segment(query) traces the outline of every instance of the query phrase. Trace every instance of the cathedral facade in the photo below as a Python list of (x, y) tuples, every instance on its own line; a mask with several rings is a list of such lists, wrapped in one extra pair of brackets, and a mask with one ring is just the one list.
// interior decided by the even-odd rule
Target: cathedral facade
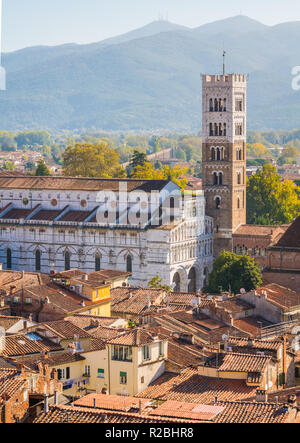
[(178, 291), (198, 292), (207, 282), (207, 278), (213, 263), (213, 220), (205, 214), (205, 201), (202, 190), (195, 195), (182, 196), (179, 188), (173, 182), (158, 180), (117, 180), (52, 177), (0, 177), (0, 261), (5, 269), (47, 273), (77, 268), (87, 272), (103, 269), (111, 269), (132, 272), (131, 285), (146, 286), (148, 281), (158, 274), (164, 282)]

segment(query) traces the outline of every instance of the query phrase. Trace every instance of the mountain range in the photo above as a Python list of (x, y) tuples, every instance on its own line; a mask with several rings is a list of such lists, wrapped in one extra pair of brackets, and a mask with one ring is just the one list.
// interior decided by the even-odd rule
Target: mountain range
[(38, 46), (4, 54), (2, 58), (7, 78), (7, 91), (0, 91), (0, 130), (11, 130), (44, 128), (55, 131), (66, 129), (118, 131), (153, 131), (164, 130), (182, 132), (198, 132), (201, 128), (201, 73), (220, 73), (222, 68), (222, 56), (223, 48), (227, 50), (226, 72), (248, 73), (248, 128), (259, 130), (300, 128), (300, 92), (292, 89), (292, 67), (300, 65), (300, 21), (268, 26), (244, 16), (237, 16), (191, 29), (165, 21), (158, 21), (123, 35), (87, 45), (69, 44), (54, 47)]

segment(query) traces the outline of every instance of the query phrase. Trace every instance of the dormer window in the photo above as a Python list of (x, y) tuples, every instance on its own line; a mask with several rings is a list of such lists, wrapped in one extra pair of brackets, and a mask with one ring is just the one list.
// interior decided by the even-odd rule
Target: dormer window
[(143, 360), (151, 360), (151, 356), (150, 347), (148, 345), (144, 345), (146, 346), (143, 346)]

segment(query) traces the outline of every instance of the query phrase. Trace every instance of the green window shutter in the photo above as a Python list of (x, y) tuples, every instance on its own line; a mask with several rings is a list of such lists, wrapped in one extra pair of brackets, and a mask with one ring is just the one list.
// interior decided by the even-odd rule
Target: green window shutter
[(120, 377), (127, 377), (127, 373), (125, 372), (120, 372)]
[(98, 374), (104, 374), (104, 369), (98, 369)]

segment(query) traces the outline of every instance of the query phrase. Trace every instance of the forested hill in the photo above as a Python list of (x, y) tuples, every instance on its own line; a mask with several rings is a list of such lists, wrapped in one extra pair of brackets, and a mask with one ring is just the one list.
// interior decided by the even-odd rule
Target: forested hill
[(0, 91), (0, 129), (10, 130), (43, 128), (53, 130), (65, 129), (112, 130), (167, 130), (179, 132), (198, 131), (201, 127), (201, 87), (200, 74), (206, 72), (220, 72), (222, 61), (222, 47), (227, 49), (227, 70), (249, 74), (249, 128), (258, 130), (273, 129), (292, 129), (300, 127), (300, 92), (292, 90), (292, 67), (300, 65), (300, 22), (288, 23), (269, 27), (243, 16), (239, 16), (191, 29), (163, 21), (150, 24), (145, 27), (115, 38), (88, 45), (69, 44), (56, 47), (34, 47), (3, 55), (3, 63), (7, 73), (7, 91)]

